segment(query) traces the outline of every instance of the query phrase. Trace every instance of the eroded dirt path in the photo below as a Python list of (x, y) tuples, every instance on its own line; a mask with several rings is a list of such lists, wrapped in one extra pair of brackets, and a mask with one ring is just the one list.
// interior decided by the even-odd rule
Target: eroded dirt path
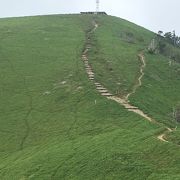
[(132, 90), (132, 93), (131, 91), (128, 95), (127, 93), (126, 99), (127, 101), (129, 97), (136, 92), (137, 88), (138, 88), (142, 85), (142, 81), (141, 81), (144, 75), (144, 70), (146, 66), (145, 58), (144, 57), (142, 53), (141, 52), (138, 56), (139, 59), (141, 63), (140, 71), (140, 75), (137, 82), (134, 86)]
[[(94, 20), (93, 24), (94, 26), (92, 30), (87, 33), (87, 41), (85, 45), (85, 48), (82, 54), (82, 59), (84, 63), (85, 68), (88, 75), (89, 80), (91, 80), (94, 84), (96, 88), (96, 89), (101, 95), (106, 97), (107, 99), (115, 101), (125, 107), (128, 111), (133, 112), (139, 115), (147, 120), (152, 123), (162, 126), (162, 124), (161, 124), (146, 114), (141, 110), (139, 108), (132, 105), (130, 103), (128, 99), (131, 95), (135, 93), (138, 88), (142, 85), (142, 79), (144, 75), (144, 70), (146, 66), (145, 58), (144, 57), (143, 53), (141, 53), (138, 55), (139, 59), (141, 62), (140, 73), (140, 77), (139, 75), (138, 80), (133, 89), (125, 98), (118, 97), (110, 93), (101, 83), (96, 81), (95, 78), (95, 74), (92, 68), (89, 63), (88, 57), (88, 53), (91, 48), (91, 35), (98, 27), (98, 25)], [(164, 126), (165, 130), (165, 131), (161, 134), (156, 138), (163, 142), (168, 142), (165, 138), (167, 133), (169, 133), (173, 131), (173, 130), (169, 128)]]

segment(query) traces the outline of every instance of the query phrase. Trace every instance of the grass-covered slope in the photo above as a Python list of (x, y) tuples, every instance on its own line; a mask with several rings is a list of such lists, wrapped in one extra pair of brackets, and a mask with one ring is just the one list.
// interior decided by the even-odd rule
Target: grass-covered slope
[(92, 64), (96, 72), (96, 78), (106, 85), (112, 92), (118, 94), (122, 96), (126, 94), (131, 91), (135, 81), (139, 75), (139, 69), (140, 63), (137, 57), (138, 53), (147, 45), (153, 36), (153, 33), (143, 28), (122, 19), (114, 17), (108, 16), (109, 17), (104, 16), (100, 16), (97, 20), (99, 27), (96, 32), (94, 36), (94, 49), (90, 56)]
[[(173, 112), (180, 102), (180, 64), (174, 62), (170, 65), (168, 58), (159, 54), (151, 55), (147, 53), (147, 48), (152, 39), (157, 35), (143, 28), (124, 20), (118, 18), (102, 16), (98, 18), (99, 27), (94, 36), (94, 49), (91, 53), (91, 63), (96, 72), (96, 79), (103, 83), (113, 93), (122, 97), (127, 95), (137, 83), (138, 78), (140, 75), (140, 70), (141, 62), (139, 61), (138, 54), (144, 50), (146, 65), (144, 72), (145, 74), (142, 80), (142, 86), (130, 97), (130, 101), (150, 116), (158, 121), (168, 125), (170, 127), (180, 126), (175, 121), (173, 117)], [(176, 142), (180, 143), (180, 139), (177, 134)], [(175, 133), (179, 134), (179, 127)], [(173, 48), (177, 51), (179, 49)]]
[[(92, 25), (92, 16), (69, 15), (65, 16), (47, 16), (4, 19), (0, 19), (0, 126), (0, 180), (12, 180), (41, 179), (45, 180), (54, 179), (138, 179), (179, 179), (180, 159), (180, 149), (172, 143), (161, 143), (155, 136), (160, 132), (161, 128), (148, 122), (134, 113), (129, 112), (116, 103), (108, 100), (97, 93), (94, 86), (87, 78), (81, 58), (81, 54), (85, 41), (85, 33)], [(99, 74), (98, 79), (114, 92), (116, 87), (115, 82), (122, 83), (122, 93), (130, 90), (135, 77), (138, 72), (139, 63), (135, 55), (151, 37), (152, 33), (122, 20), (106, 16), (99, 19), (100, 26), (94, 38), (95, 49), (103, 41), (96, 53), (91, 52), (90, 56), (106, 57), (101, 64), (101, 59), (97, 58), (98, 62), (92, 61), (95, 71)], [(126, 60), (128, 53), (127, 49), (130, 45), (123, 40), (120, 44), (115, 32), (119, 32), (120, 40), (128, 35), (121, 33), (121, 28), (125, 30), (126, 26), (133, 31), (142, 32), (142, 37), (130, 40), (135, 42), (132, 49), (129, 53), (130, 57)], [(111, 60), (113, 73), (103, 66), (107, 60)], [(136, 104), (140, 102), (139, 96), (135, 99)], [(108, 23), (111, 27), (110, 31), (107, 27)], [(113, 43), (114, 49), (109, 50)], [(148, 113), (154, 113), (150, 109)], [(112, 81), (107, 81), (109, 77)]]

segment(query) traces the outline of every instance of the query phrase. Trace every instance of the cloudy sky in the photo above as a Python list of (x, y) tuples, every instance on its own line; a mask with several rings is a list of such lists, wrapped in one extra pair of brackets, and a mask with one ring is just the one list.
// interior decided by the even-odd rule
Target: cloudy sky
[[(180, 35), (180, 25), (179, 21), (180, 15), (179, 11), (180, 7), (180, 0), (100, 0), (100, 10), (105, 11), (111, 15), (120, 17), (128, 20), (145, 27), (151, 30), (156, 32), (159, 30), (163, 30), (164, 32), (176, 30), (176, 34)], [(44, 14), (56, 14), (73, 13), (77, 13), (81, 11), (94, 11), (96, 6), (95, 1), (97, 0), (0, 0), (0, 17), (5, 17), (24, 16)]]

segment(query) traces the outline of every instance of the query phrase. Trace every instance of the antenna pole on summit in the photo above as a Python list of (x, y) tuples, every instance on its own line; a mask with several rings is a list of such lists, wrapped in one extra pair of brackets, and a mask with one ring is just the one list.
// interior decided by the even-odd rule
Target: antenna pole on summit
[(98, 14), (99, 10), (99, 2), (100, 4), (99, 0), (96, 0), (96, 14)]

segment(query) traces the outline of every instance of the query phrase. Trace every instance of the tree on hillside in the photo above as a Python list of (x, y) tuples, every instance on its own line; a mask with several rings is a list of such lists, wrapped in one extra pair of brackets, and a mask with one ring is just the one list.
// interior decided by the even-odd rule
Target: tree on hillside
[(163, 31), (159, 30), (158, 33), (159, 36), (163, 36)]
[(175, 46), (180, 47), (180, 37), (176, 36), (175, 30), (172, 32), (168, 32), (164, 34), (165, 40), (171, 44)]
[(173, 37), (171, 32), (168, 32), (164, 34), (165, 39), (170, 43), (172, 44), (172, 41)]

